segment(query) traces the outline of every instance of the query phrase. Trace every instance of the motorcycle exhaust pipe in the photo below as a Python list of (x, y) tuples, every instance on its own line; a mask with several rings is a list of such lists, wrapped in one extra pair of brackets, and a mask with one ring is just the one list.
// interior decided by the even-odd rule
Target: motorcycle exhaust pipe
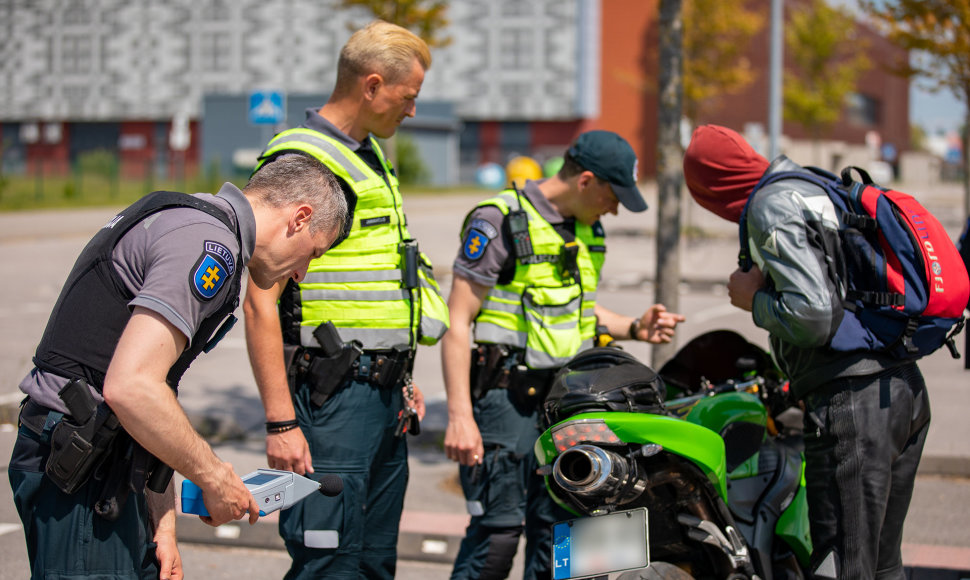
[(605, 498), (618, 503), (625, 503), (637, 498), (644, 490), (645, 482), (637, 476), (635, 482), (631, 485), (632, 470), (629, 461), (621, 455), (597, 446), (584, 444), (573, 447), (560, 454), (554, 462), (552, 475), (555, 482), (565, 490), (576, 495), (586, 497)]

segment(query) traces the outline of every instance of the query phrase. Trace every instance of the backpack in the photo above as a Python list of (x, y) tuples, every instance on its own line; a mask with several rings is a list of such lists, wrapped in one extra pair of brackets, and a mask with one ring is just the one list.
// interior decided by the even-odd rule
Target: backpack
[(568, 361), (556, 374), (543, 405), (543, 414), (547, 427), (578, 413), (597, 411), (666, 413), (663, 403), (665, 388), (662, 378), (652, 369), (641, 362), (629, 353), (617, 347), (593, 347), (581, 352)]
[[(910, 195), (876, 185), (865, 170), (850, 166), (842, 170), (841, 178), (818, 168), (808, 167), (809, 172), (783, 171), (764, 175), (748, 197), (748, 205), (757, 191), (769, 184), (786, 179), (799, 179), (816, 185), (824, 190), (834, 205), (840, 226), (838, 247), (826, 250), (835, 252), (829, 272), (844, 289), (844, 316), (827, 346), (838, 351), (882, 351), (900, 359), (915, 359), (930, 354), (946, 343), (954, 359), (960, 356), (952, 340), (964, 327), (964, 311), (970, 298), (970, 280), (959, 252), (938, 220)], [(740, 232), (741, 250), (738, 263), (747, 271), (751, 265), (745, 214), (741, 215)], [(862, 182), (852, 180), (853, 168), (860, 174)]]

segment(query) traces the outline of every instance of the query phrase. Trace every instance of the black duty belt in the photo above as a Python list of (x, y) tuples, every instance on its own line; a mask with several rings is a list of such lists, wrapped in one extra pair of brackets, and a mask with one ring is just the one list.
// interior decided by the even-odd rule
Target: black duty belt
[(296, 347), (297, 351), (291, 358), (288, 367), (288, 379), (294, 392), (299, 384), (306, 384), (313, 391), (311, 399), (316, 406), (320, 406), (347, 381), (365, 382), (382, 389), (389, 389), (401, 385), (411, 369), (412, 359), (410, 351), (406, 349), (362, 350), (357, 347), (351, 347), (339, 349), (335, 355), (327, 356), (323, 349)]
[(39, 437), (41, 441), (45, 443), (49, 441), (49, 434), (56, 424), (65, 416), (64, 414), (37, 403), (28, 397), (21, 409), (19, 419), (20, 424)]

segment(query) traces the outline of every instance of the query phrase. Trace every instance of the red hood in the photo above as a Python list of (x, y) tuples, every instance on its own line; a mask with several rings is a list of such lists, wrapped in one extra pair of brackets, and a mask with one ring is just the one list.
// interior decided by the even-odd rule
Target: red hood
[(751, 191), (769, 167), (769, 161), (758, 153), (735, 131), (716, 125), (702, 125), (695, 130), (684, 157), (683, 166), (686, 184), (693, 198), (704, 208), (729, 221), (739, 222), (743, 208)]

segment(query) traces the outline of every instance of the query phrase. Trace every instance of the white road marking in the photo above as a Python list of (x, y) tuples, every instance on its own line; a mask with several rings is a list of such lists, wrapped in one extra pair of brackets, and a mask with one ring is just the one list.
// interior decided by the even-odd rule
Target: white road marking
[(0, 536), (4, 535), (8, 533), (14, 532), (22, 529), (21, 524), (0, 523)]

